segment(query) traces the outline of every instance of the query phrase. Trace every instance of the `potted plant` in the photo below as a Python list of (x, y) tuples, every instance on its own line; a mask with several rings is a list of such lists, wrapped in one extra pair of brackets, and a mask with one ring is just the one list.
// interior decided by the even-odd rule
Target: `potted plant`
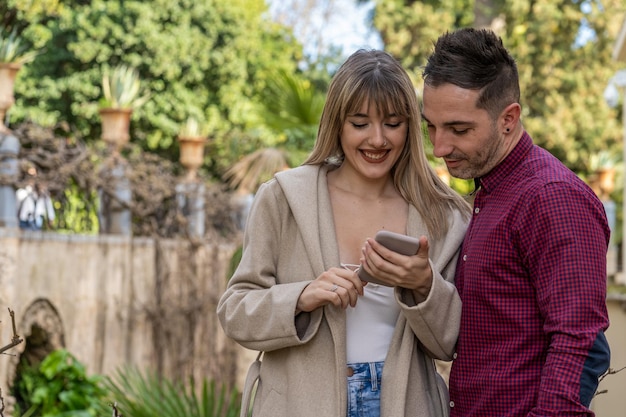
[(207, 140), (208, 133), (206, 127), (201, 126), (197, 119), (193, 117), (189, 117), (183, 126), (182, 125), (177, 136), (180, 148), (180, 162), (187, 170), (187, 180), (195, 180), (197, 169), (202, 165), (204, 153), (204, 147)]
[(590, 185), (594, 190), (600, 199), (604, 201), (610, 199), (610, 195), (613, 191), (615, 187), (615, 181), (616, 167), (619, 162), (617, 158), (608, 151), (602, 151), (591, 156), (590, 161), (590, 167), (592, 174), (589, 180)]
[(102, 133), (102, 139), (113, 146), (116, 151), (117, 151), (130, 140), (129, 130), (130, 124), (130, 120), (133, 110), (144, 104), (150, 97), (149, 93), (142, 94), (140, 77), (136, 69), (125, 65), (119, 65), (111, 70), (107, 68), (103, 73), (102, 81), (103, 97), (100, 102), (100, 108), (99, 112), (101, 117)]
[(18, 72), (24, 64), (31, 62), (39, 52), (31, 51), (22, 43), (22, 39), (18, 36), (15, 29), (8, 34), (4, 30), (0, 28), (0, 132), (8, 130), (4, 124), (5, 115), (8, 110), (14, 103), (14, 83)]

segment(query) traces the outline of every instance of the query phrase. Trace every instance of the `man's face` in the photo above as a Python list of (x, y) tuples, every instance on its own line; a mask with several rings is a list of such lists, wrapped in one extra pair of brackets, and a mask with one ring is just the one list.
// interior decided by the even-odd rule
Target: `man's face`
[(444, 84), (436, 88), (425, 85), (423, 95), (423, 118), (427, 123), (430, 141), (433, 145), (433, 153), (436, 157), (443, 158), (451, 175), (458, 178), (467, 179), (478, 178), (488, 173), (506, 157), (507, 151), (496, 125), (486, 110), (477, 108), (475, 104), (480, 91), (466, 89), (450, 84)]

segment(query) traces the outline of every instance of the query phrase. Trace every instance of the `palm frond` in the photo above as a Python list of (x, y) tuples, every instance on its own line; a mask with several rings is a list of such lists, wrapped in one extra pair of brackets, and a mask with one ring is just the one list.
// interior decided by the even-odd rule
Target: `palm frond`
[(287, 160), (283, 151), (275, 148), (263, 148), (245, 156), (226, 171), (223, 177), (230, 187), (236, 190), (247, 193), (255, 193), (259, 186), (264, 182), (270, 179), (275, 173), (288, 168)]
[(234, 389), (229, 396), (224, 386), (218, 391), (215, 382), (204, 380), (200, 392), (197, 391), (192, 379), (187, 386), (179, 382), (173, 382), (150, 373), (143, 374), (135, 368), (122, 368), (115, 373), (113, 377), (106, 380), (105, 385), (108, 389), (120, 412), (123, 416), (142, 417), (181, 417), (234, 417), (238, 415), (240, 407), (238, 401), (239, 393)]

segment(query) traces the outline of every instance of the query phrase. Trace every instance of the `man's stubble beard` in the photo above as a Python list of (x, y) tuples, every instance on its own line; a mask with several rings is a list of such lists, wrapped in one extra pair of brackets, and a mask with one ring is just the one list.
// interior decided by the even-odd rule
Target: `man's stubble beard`
[(463, 154), (461, 159), (464, 159), (465, 165), (458, 168), (449, 169), (450, 174), (454, 177), (468, 180), (482, 177), (488, 173), (500, 162), (497, 156), (502, 145), (501, 140), (494, 127), (490, 132), (490, 136), (488, 140), (485, 144), (487, 147), (486, 149), (477, 151), (476, 155), (469, 157), (467, 155)]

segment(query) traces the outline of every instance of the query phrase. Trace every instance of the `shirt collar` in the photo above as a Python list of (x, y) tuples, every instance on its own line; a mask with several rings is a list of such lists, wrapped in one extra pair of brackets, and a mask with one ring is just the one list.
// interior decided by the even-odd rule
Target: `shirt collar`
[(477, 179), (481, 187), (485, 192), (489, 193), (518, 166), (533, 146), (532, 139), (525, 130), (518, 143), (504, 160), (485, 175)]

